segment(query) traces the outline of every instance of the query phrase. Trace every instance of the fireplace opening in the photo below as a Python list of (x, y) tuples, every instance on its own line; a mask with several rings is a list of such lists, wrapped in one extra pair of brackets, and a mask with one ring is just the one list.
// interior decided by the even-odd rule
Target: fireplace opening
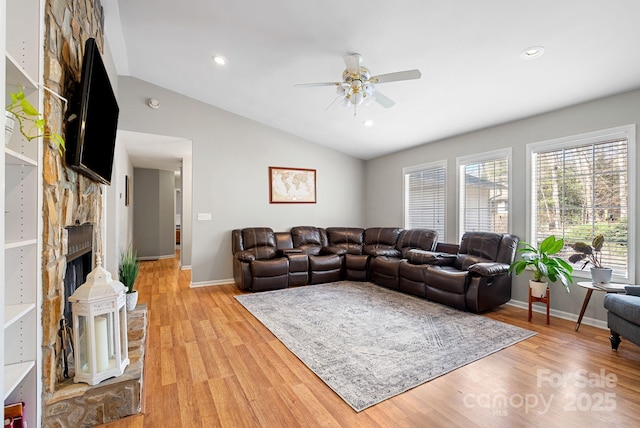
[(68, 326), (72, 327), (72, 310), (69, 298), (76, 290), (81, 285), (86, 282), (87, 275), (91, 272), (93, 264), (93, 225), (89, 223), (77, 226), (69, 226), (65, 228), (67, 231), (67, 251), (66, 258), (67, 262), (64, 280), (64, 316)]

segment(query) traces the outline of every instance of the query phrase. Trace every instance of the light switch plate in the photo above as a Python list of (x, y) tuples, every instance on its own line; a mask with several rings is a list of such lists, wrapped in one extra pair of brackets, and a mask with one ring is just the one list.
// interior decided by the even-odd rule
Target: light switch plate
[(211, 213), (198, 213), (197, 217), (198, 221), (210, 221), (212, 220), (212, 216)]

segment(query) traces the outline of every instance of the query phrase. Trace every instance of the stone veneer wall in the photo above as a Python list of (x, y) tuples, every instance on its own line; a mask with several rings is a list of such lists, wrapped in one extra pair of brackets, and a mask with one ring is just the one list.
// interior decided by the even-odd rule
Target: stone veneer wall
[[(63, 278), (66, 269), (65, 226), (90, 222), (94, 224), (94, 255), (101, 253), (102, 207), (102, 190), (100, 185), (66, 167), (63, 157), (50, 142), (45, 142), (43, 149), (43, 240), (42, 268), (43, 304), (42, 316), (43, 330), (42, 357), (43, 403), (50, 399), (58, 386), (59, 371), (55, 353), (59, 321), (63, 316), (64, 299)], [(74, 82), (79, 84), (84, 44), (87, 38), (94, 37), (103, 48), (103, 11), (99, 0), (47, 0), (45, 5), (44, 32), (44, 85), (62, 96), (69, 97)], [(63, 120), (66, 110), (65, 104), (45, 91), (44, 112), (50, 132), (57, 132), (64, 136)]]

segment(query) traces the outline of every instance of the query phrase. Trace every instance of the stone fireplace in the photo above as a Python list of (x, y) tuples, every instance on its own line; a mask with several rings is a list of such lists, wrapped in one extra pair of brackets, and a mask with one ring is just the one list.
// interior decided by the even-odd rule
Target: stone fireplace
[[(128, 350), (130, 362), (123, 375), (105, 380), (94, 386), (83, 383), (74, 383), (74, 363), (70, 362), (68, 369), (68, 378), (65, 378), (61, 358), (56, 358), (53, 362), (53, 366), (43, 366), (43, 371), (49, 370), (53, 389), (44, 393), (42, 426), (47, 428), (60, 427), (89, 427), (114, 421), (141, 412), (144, 357), (147, 325), (147, 310), (145, 305), (139, 305), (136, 309), (127, 313)], [(82, 225), (66, 226), (62, 235), (62, 252), (66, 261), (63, 279), (58, 290), (63, 304), (60, 316), (65, 318), (73, 330), (72, 309), (68, 299), (86, 280), (87, 275), (95, 268), (95, 234), (93, 224), (87, 223)], [(59, 342), (55, 348), (54, 355), (62, 356)], [(51, 319), (42, 320), (52, 325)], [(52, 300), (45, 303), (51, 307)]]
[[(42, 324), (42, 359), (43, 403), (57, 390), (57, 365), (56, 348), (58, 340), (59, 321), (64, 317), (65, 303), (64, 279), (67, 269), (67, 255), (69, 251), (66, 239), (69, 227), (88, 224), (92, 225), (91, 240), (92, 258), (102, 252), (101, 231), (103, 227), (102, 210), (102, 189), (100, 185), (66, 167), (64, 160), (55, 146), (46, 142), (43, 146), (43, 209), (42, 262), (43, 270), (42, 285), (43, 289)], [(86, 38), (93, 36), (102, 44), (102, 9), (99, 0), (76, 1), (72, 0), (55, 1), (49, 0), (45, 4), (44, 85), (57, 93), (69, 95), (71, 86), (80, 80), (82, 49)], [(45, 91), (44, 109), (50, 131), (64, 135), (63, 118), (66, 112), (64, 102)]]
[[(42, 381), (42, 425), (46, 427), (73, 426), (91, 426), (139, 412), (142, 383), (142, 370), (146, 324), (146, 309), (143, 305), (128, 315), (129, 347), (130, 365), (123, 376), (105, 381), (94, 387), (61, 379), (59, 375), (58, 329), (60, 321), (70, 309), (66, 304), (69, 290), (82, 284), (86, 275), (94, 266), (94, 260), (103, 253), (102, 232), (104, 228), (103, 209), (103, 191), (104, 187), (66, 167), (64, 159), (52, 143), (44, 142), (42, 152), (42, 217), (42, 359), (41, 363)], [(90, 37), (95, 38), (103, 54), (103, 33), (104, 18), (100, 0), (46, 0), (44, 16), (44, 85), (56, 93), (68, 96), (80, 79), (84, 42)], [(64, 119), (68, 112), (64, 102), (44, 91), (44, 114), (47, 120), (47, 131), (65, 136)], [(74, 284), (65, 284), (65, 279), (73, 280)]]

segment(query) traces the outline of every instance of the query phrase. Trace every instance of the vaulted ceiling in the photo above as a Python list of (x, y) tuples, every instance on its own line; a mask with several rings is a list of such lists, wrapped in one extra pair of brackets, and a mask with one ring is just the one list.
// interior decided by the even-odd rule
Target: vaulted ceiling
[[(640, 2), (636, 0), (472, 0), (324, 1), (276, 0), (180, 0), (102, 0), (106, 18), (106, 34), (120, 75), (130, 75), (364, 160), (432, 141), (640, 87)], [(422, 72), (422, 79), (380, 84), (377, 89), (397, 103), (388, 110), (377, 104), (348, 109), (335, 104), (327, 109), (336, 97), (335, 87), (295, 88), (296, 83), (340, 81), (345, 66), (342, 55), (359, 52), (372, 75), (417, 68)], [(544, 54), (536, 59), (523, 60), (520, 53), (533, 46), (544, 46)], [(211, 60), (215, 53), (229, 60), (223, 67)], [(374, 120), (373, 127), (364, 127), (364, 120)]]

